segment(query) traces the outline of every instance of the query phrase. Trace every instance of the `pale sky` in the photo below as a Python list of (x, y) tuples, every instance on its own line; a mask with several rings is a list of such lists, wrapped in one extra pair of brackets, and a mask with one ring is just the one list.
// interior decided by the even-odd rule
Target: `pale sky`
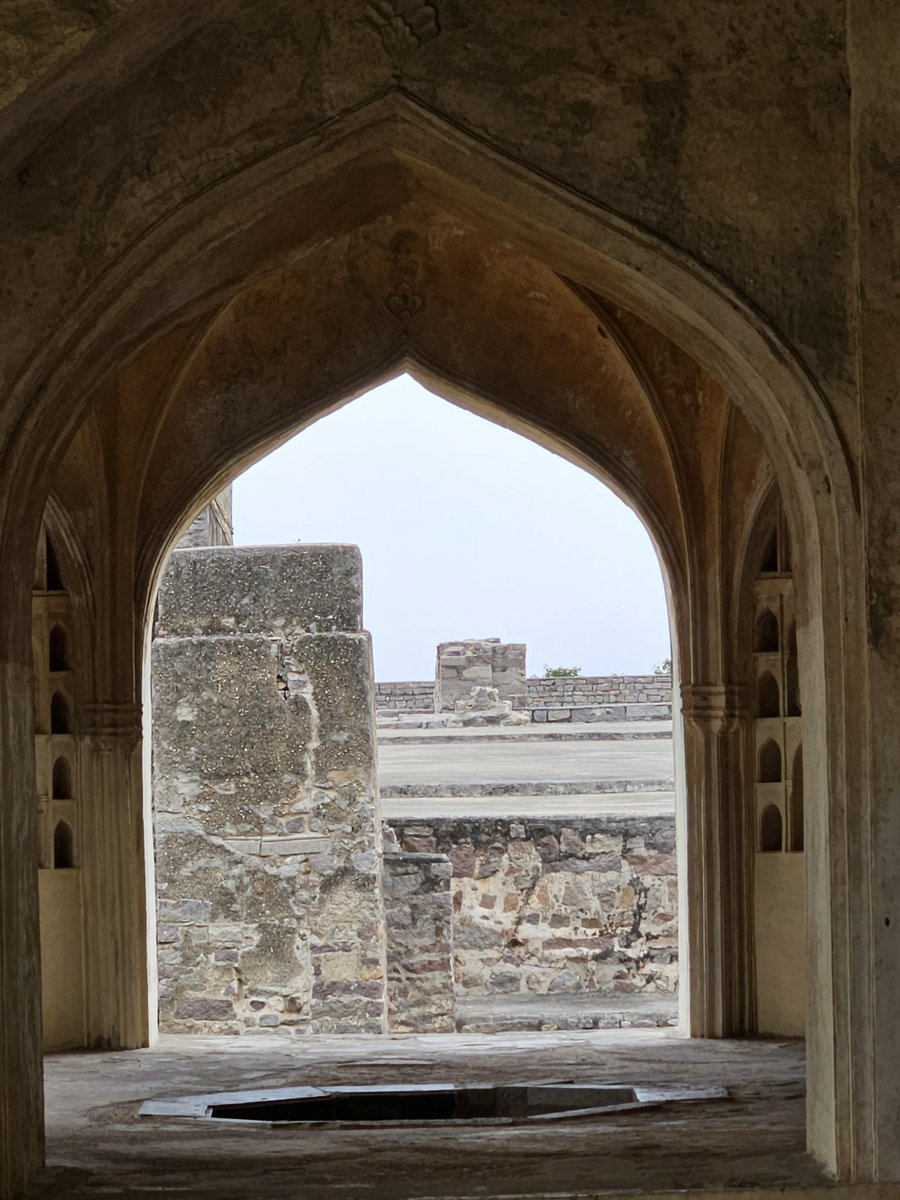
[(648, 673), (669, 654), (668, 618), (660, 567), (651, 540), (638, 517), (603, 484), (555, 454), (430, 393), (407, 375), (377, 388), (321, 420), (253, 466), (234, 482), (235, 544), (350, 542), (362, 548), (365, 626), (372, 636), (377, 680), (433, 679), (436, 643), (469, 636), (528, 643), (528, 674), (541, 675), (545, 666), (580, 666), (582, 674)]

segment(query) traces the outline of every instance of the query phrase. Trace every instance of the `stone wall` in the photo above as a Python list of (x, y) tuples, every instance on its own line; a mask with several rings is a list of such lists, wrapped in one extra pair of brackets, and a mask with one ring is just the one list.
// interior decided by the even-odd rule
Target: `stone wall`
[(228, 486), (215, 496), (212, 501), (197, 514), (179, 541), (178, 548), (193, 548), (229, 546), (233, 544), (233, 518), (232, 485)]
[[(671, 715), (671, 676), (653, 674), (563, 678), (527, 678), (525, 702), (516, 706), (531, 709), (533, 721), (564, 720), (589, 721), (602, 719), (605, 714), (610, 719), (632, 719), (644, 716), (666, 717)], [(376, 684), (376, 702), (378, 710), (393, 710), (399, 714), (437, 712), (435, 701), (435, 684), (429, 681), (390, 681)], [(468, 680), (459, 694), (468, 694), (473, 684)], [(647, 706), (628, 712), (623, 706)], [(462, 663), (462, 659), (446, 656), (455, 663)], [(443, 695), (447, 696), (446, 684), (441, 686)]]
[(644, 991), (673, 993), (677, 985), (677, 900), (674, 817), (609, 816), (585, 818), (492, 818), (392, 819), (390, 825), (402, 849), (416, 855), (446, 854), (452, 868), (454, 978), (457, 997), (522, 993), (573, 994), (594, 991), (603, 996)]
[(619, 675), (595, 677), (555, 678), (528, 678), (527, 683), (527, 700), (529, 708), (546, 707), (577, 707), (610, 704), (671, 704), (671, 675)]
[(433, 681), (389, 681), (376, 684), (376, 706), (378, 710), (387, 709), (399, 712), (430, 713), (434, 711), (434, 697), (435, 685)]
[(434, 712), (453, 712), (459, 703), (467, 701), (476, 687), (496, 689), (499, 701), (508, 701), (514, 709), (524, 709), (526, 705), (526, 645), (502, 643), (498, 638), (484, 639), (469, 639), (439, 644), (437, 648), (434, 697)]
[(319, 1032), (382, 1032), (386, 1025), (381, 833), (378, 801), (370, 643), (361, 623), (361, 565), (356, 547), (293, 547), (185, 550), (174, 553), (161, 587), (153, 655), (153, 759), (158, 925), (159, 1016), (164, 1031), (232, 1032), (280, 1026)]
[(448, 856), (441, 854), (407, 852), (384, 854), (384, 884), (387, 939), (388, 1019), (391, 1032), (445, 1032), (454, 1030), (454, 1000), (453, 918), (451, 881), (452, 869)]

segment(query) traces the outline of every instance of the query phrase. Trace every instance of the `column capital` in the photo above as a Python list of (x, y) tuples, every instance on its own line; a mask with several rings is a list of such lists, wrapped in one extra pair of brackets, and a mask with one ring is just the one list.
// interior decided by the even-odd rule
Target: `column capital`
[(84, 735), (96, 742), (103, 749), (112, 749), (113, 745), (124, 743), (131, 745), (135, 744), (140, 740), (142, 732), (142, 705), (131, 702), (117, 702), (98, 700), (83, 704), (81, 710), (81, 728)]
[(681, 685), (681, 706), (684, 717), (700, 730), (707, 729), (717, 733), (727, 732), (747, 711), (747, 688), (744, 684), (695, 683)]

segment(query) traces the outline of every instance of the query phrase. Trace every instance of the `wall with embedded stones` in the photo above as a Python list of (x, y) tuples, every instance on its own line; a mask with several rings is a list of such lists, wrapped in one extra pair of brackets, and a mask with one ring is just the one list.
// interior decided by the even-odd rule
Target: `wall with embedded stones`
[(236, 1033), (280, 1026), (315, 1032), (384, 1032), (385, 978), (381, 842), (370, 643), (361, 626), (361, 563), (355, 546), (297, 546), (277, 548), (186, 549), (174, 553), (161, 586), (153, 658), (153, 755), (160, 1026), (165, 1031)]
[(401, 848), (414, 856), (445, 855), (452, 871), (453, 953), (453, 984), (457, 997), (522, 993), (566, 995), (593, 991), (606, 995), (641, 992), (674, 993), (677, 986), (677, 902), (674, 817), (609, 816), (584, 818), (492, 818), (392, 819), (389, 823)]
[[(531, 709), (533, 720), (597, 720), (590, 710), (602, 710), (612, 705), (653, 705), (655, 710), (643, 709), (629, 713), (620, 709), (610, 711), (610, 715), (623, 719), (639, 716), (665, 717), (671, 715), (671, 675), (621, 675), (596, 677), (552, 678), (532, 677), (525, 680), (526, 694), (524, 703), (518, 701), (517, 706)], [(376, 705), (379, 710), (393, 710), (399, 713), (430, 713), (435, 711), (435, 683), (428, 681), (386, 681), (376, 684)], [(467, 680), (459, 695), (467, 694), (474, 684)], [(485, 669), (482, 674), (491, 680), (494, 675)], [(560, 715), (563, 710), (569, 710), (565, 717)], [(447, 656), (452, 664), (454, 656)]]

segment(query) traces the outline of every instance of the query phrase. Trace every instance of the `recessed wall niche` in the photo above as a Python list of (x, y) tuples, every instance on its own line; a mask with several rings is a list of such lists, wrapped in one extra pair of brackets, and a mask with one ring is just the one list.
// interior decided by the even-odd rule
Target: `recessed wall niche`
[(752, 711), (748, 718), (748, 801), (756, 828), (753, 919), (755, 959), (755, 1024), (760, 1033), (798, 1036), (805, 1031), (805, 875), (803, 855), (802, 725), (800, 715), (800, 678), (795, 601), (790, 546), (785, 520), (776, 496), (763, 505), (761, 525), (754, 538), (759, 553), (755, 563), (748, 561), (743, 593), (745, 620), (743, 632)]
[(86, 1043), (83, 913), (83, 839), (82, 794), (84, 765), (79, 727), (79, 703), (85, 680), (80, 678), (75, 600), (64, 584), (75, 572), (61, 552), (70, 547), (61, 537), (57, 540), (44, 530), (37, 546), (33, 595), (33, 644), (36, 802), (39, 833), (38, 881), (42, 970), (43, 1041), (46, 1051), (82, 1046)]

